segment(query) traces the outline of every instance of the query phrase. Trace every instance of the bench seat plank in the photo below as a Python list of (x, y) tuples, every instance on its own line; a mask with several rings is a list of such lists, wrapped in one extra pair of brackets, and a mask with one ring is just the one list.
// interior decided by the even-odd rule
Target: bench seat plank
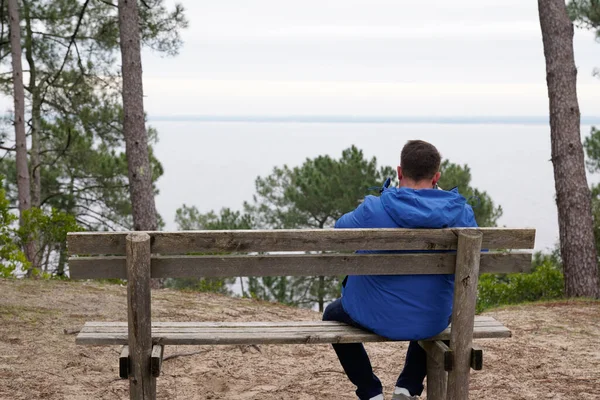
[[(255, 344), (349, 343), (358, 342), (381, 342), (391, 340), (338, 322), (316, 321), (305, 321), (303, 322), (187, 322), (152, 322), (153, 343), (164, 345), (222, 345)], [(77, 337), (76, 343), (82, 345), (127, 345), (127, 324), (122, 322), (87, 322)], [(479, 317), (475, 318), (474, 338), (506, 338), (511, 336), (511, 331), (496, 320), (490, 317)], [(450, 326), (445, 331), (427, 340), (450, 340)]]

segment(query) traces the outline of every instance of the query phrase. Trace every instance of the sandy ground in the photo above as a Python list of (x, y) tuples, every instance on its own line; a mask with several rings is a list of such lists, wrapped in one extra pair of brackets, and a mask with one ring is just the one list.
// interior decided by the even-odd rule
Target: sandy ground
[[(118, 379), (118, 347), (87, 347), (74, 345), (75, 335), (63, 333), (65, 329), (79, 328), (87, 320), (126, 320), (125, 288), (109, 284), (36, 281), (0, 281), (0, 399), (128, 399), (128, 382)], [(484, 370), (472, 373), (470, 398), (475, 399), (575, 399), (579, 400), (600, 399), (600, 302), (563, 302), (513, 307), (488, 313), (513, 330), (513, 339), (478, 341), (484, 349)], [(158, 399), (302, 399), (354, 399), (354, 388), (346, 379), (329, 345), (288, 345), (251, 347), (229, 346), (166, 346), (165, 355), (199, 350), (196, 355), (175, 358), (165, 361), (162, 375), (158, 380)], [(213, 295), (160, 290), (153, 293), (153, 318), (157, 320), (187, 321), (318, 320), (319, 313), (244, 299), (234, 299)], [(385, 386), (388, 397), (403, 362), (406, 345), (399, 343), (367, 344), (375, 369)]]

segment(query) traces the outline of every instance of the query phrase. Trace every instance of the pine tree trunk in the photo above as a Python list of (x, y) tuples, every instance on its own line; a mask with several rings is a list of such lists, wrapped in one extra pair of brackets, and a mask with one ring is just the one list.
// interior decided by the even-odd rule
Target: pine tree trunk
[(27, 62), (29, 66), (29, 83), (27, 89), (32, 97), (32, 106), (31, 145), (30, 157), (31, 161), (31, 203), (32, 207), (40, 207), (41, 203), (41, 181), (40, 140), (41, 118), (41, 106), (40, 91), (37, 85), (37, 71), (33, 55), (33, 43), (31, 21), (29, 5), (29, 1), (23, 1), (23, 17), (25, 21), (25, 54)]
[(134, 230), (157, 230), (157, 221), (154, 194), (152, 186), (152, 172), (149, 159), (148, 144), (144, 115), (142, 73), (138, 8), (137, 0), (119, 0), (118, 4), (123, 86), (124, 130), (128, 163), (130, 192), (133, 212)]
[[(25, 97), (23, 81), (23, 73), (21, 57), (22, 52), (19, 11), (17, 0), (8, 0), (8, 8), (10, 23), (10, 40), (13, 72), (12, 72), (14, 92), (13, 96), (14, 100), (14, 119), (16, 150), (16, 163), (18, 195), (18, 206), (20, 214), (20, 226), (24, 225), (24, 213), (31, 208), (30, 178), (28, 165), (26, 136), (24, 116), (25, 112)], [(26, 256), (29, 261), (33, 260), (35, 256), (35, 249), (30, 241), (24, 244), (24, 251)], [(27, 275), (31, 275), (31, 270), (29, 270)]]
[(32, 207), (40, 207), (41, 203), (41, 159), (40, 154), (41, 148), (40, 144), (41, 104), (37, 87), (32, 96), (32, 116), (31, 139), (31, 189), (31, 199)]
[(593, 225), (591, 210), (591, 196), (585, 173), (584, 156), (580, 133), (580, 114), (576, 91), (576, 78), (577, 72), (574, 60), (573, 40), (574, 28), (568, 16), (564, 0), (538, 0), (538, 5), (546, 65), (548, 92), (550, 107), (550, 117), (552, 152), (559, 223), (561, 255), (563, 261), (565, 280), (565, 292), (568, 297), (582, 296), (595, 297), (599, 296), (597, 260), (594, 242)]

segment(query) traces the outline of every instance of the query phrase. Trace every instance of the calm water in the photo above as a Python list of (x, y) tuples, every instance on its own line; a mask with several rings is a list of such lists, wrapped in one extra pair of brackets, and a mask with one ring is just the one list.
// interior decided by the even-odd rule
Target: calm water
[[(160, 191), (156, 206), (167, 223), (167, 229), (175, 229), (174, 218), (176, 208), (184, 204), (197, 206), (201, 211), (216, 210), (225, 207), (240, 209), (244, 200), (251, 200), (254, 190), (254, 181), (257, 176), (269, 174), (274, 166), (301, 164), (306, 158), (324, 154), (339, 157), (344, 149), (354, 144), (365, 152), (368, 157), (376, 156), (380, 164), (397, 165), (401, 148), (407, 140), (417, 138), (433, 142), (445, 158), (457, 163), (470, 165), (472, 173), (472, 185), (489, 193), (495, 202), (505, 209), (499, 224), (511, 227), (532, 227), (537, 229), (536, 249), (545, 249), (554, 245), (558, 237), (557, 213), (554, 198), (554, 186), (552, 165), (550, 161), (550, 135), (548, 125), (493, 125), (331, 123), (178, 122), (157, 121), (150, 123), (159, 130), (160, 141), (155, 152), (166, 170), (158, 185)], [(590, 126), (582, 126), (582, 135), (588, 135)]]

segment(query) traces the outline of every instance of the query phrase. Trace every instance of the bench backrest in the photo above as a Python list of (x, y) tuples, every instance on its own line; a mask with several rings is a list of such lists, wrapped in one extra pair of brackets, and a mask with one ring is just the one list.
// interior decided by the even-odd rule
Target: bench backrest
[[(455, 272), (459, 233), (482, 232), (482, 239), (479, 271), (494, 273), (526, 272), (530, 269), (535, 237), (535, 229), (477, 228), (454, 229), (337, 229), (315, 230), (248, 230), (214, 231), (146, 232), (150, 237), (151, 278), (162, 278), (250, 276), (314, 276), (351, 275), (450, 274)], [(87, 232), (68, 234), (69, 266), (70, 276), (75, 279), (113, 278), (127, 279), (126, 241), (130, 232)], [(384, 250), (439, 251), (426, 253), (376, 254), (355, 254), (355, 250)]]

